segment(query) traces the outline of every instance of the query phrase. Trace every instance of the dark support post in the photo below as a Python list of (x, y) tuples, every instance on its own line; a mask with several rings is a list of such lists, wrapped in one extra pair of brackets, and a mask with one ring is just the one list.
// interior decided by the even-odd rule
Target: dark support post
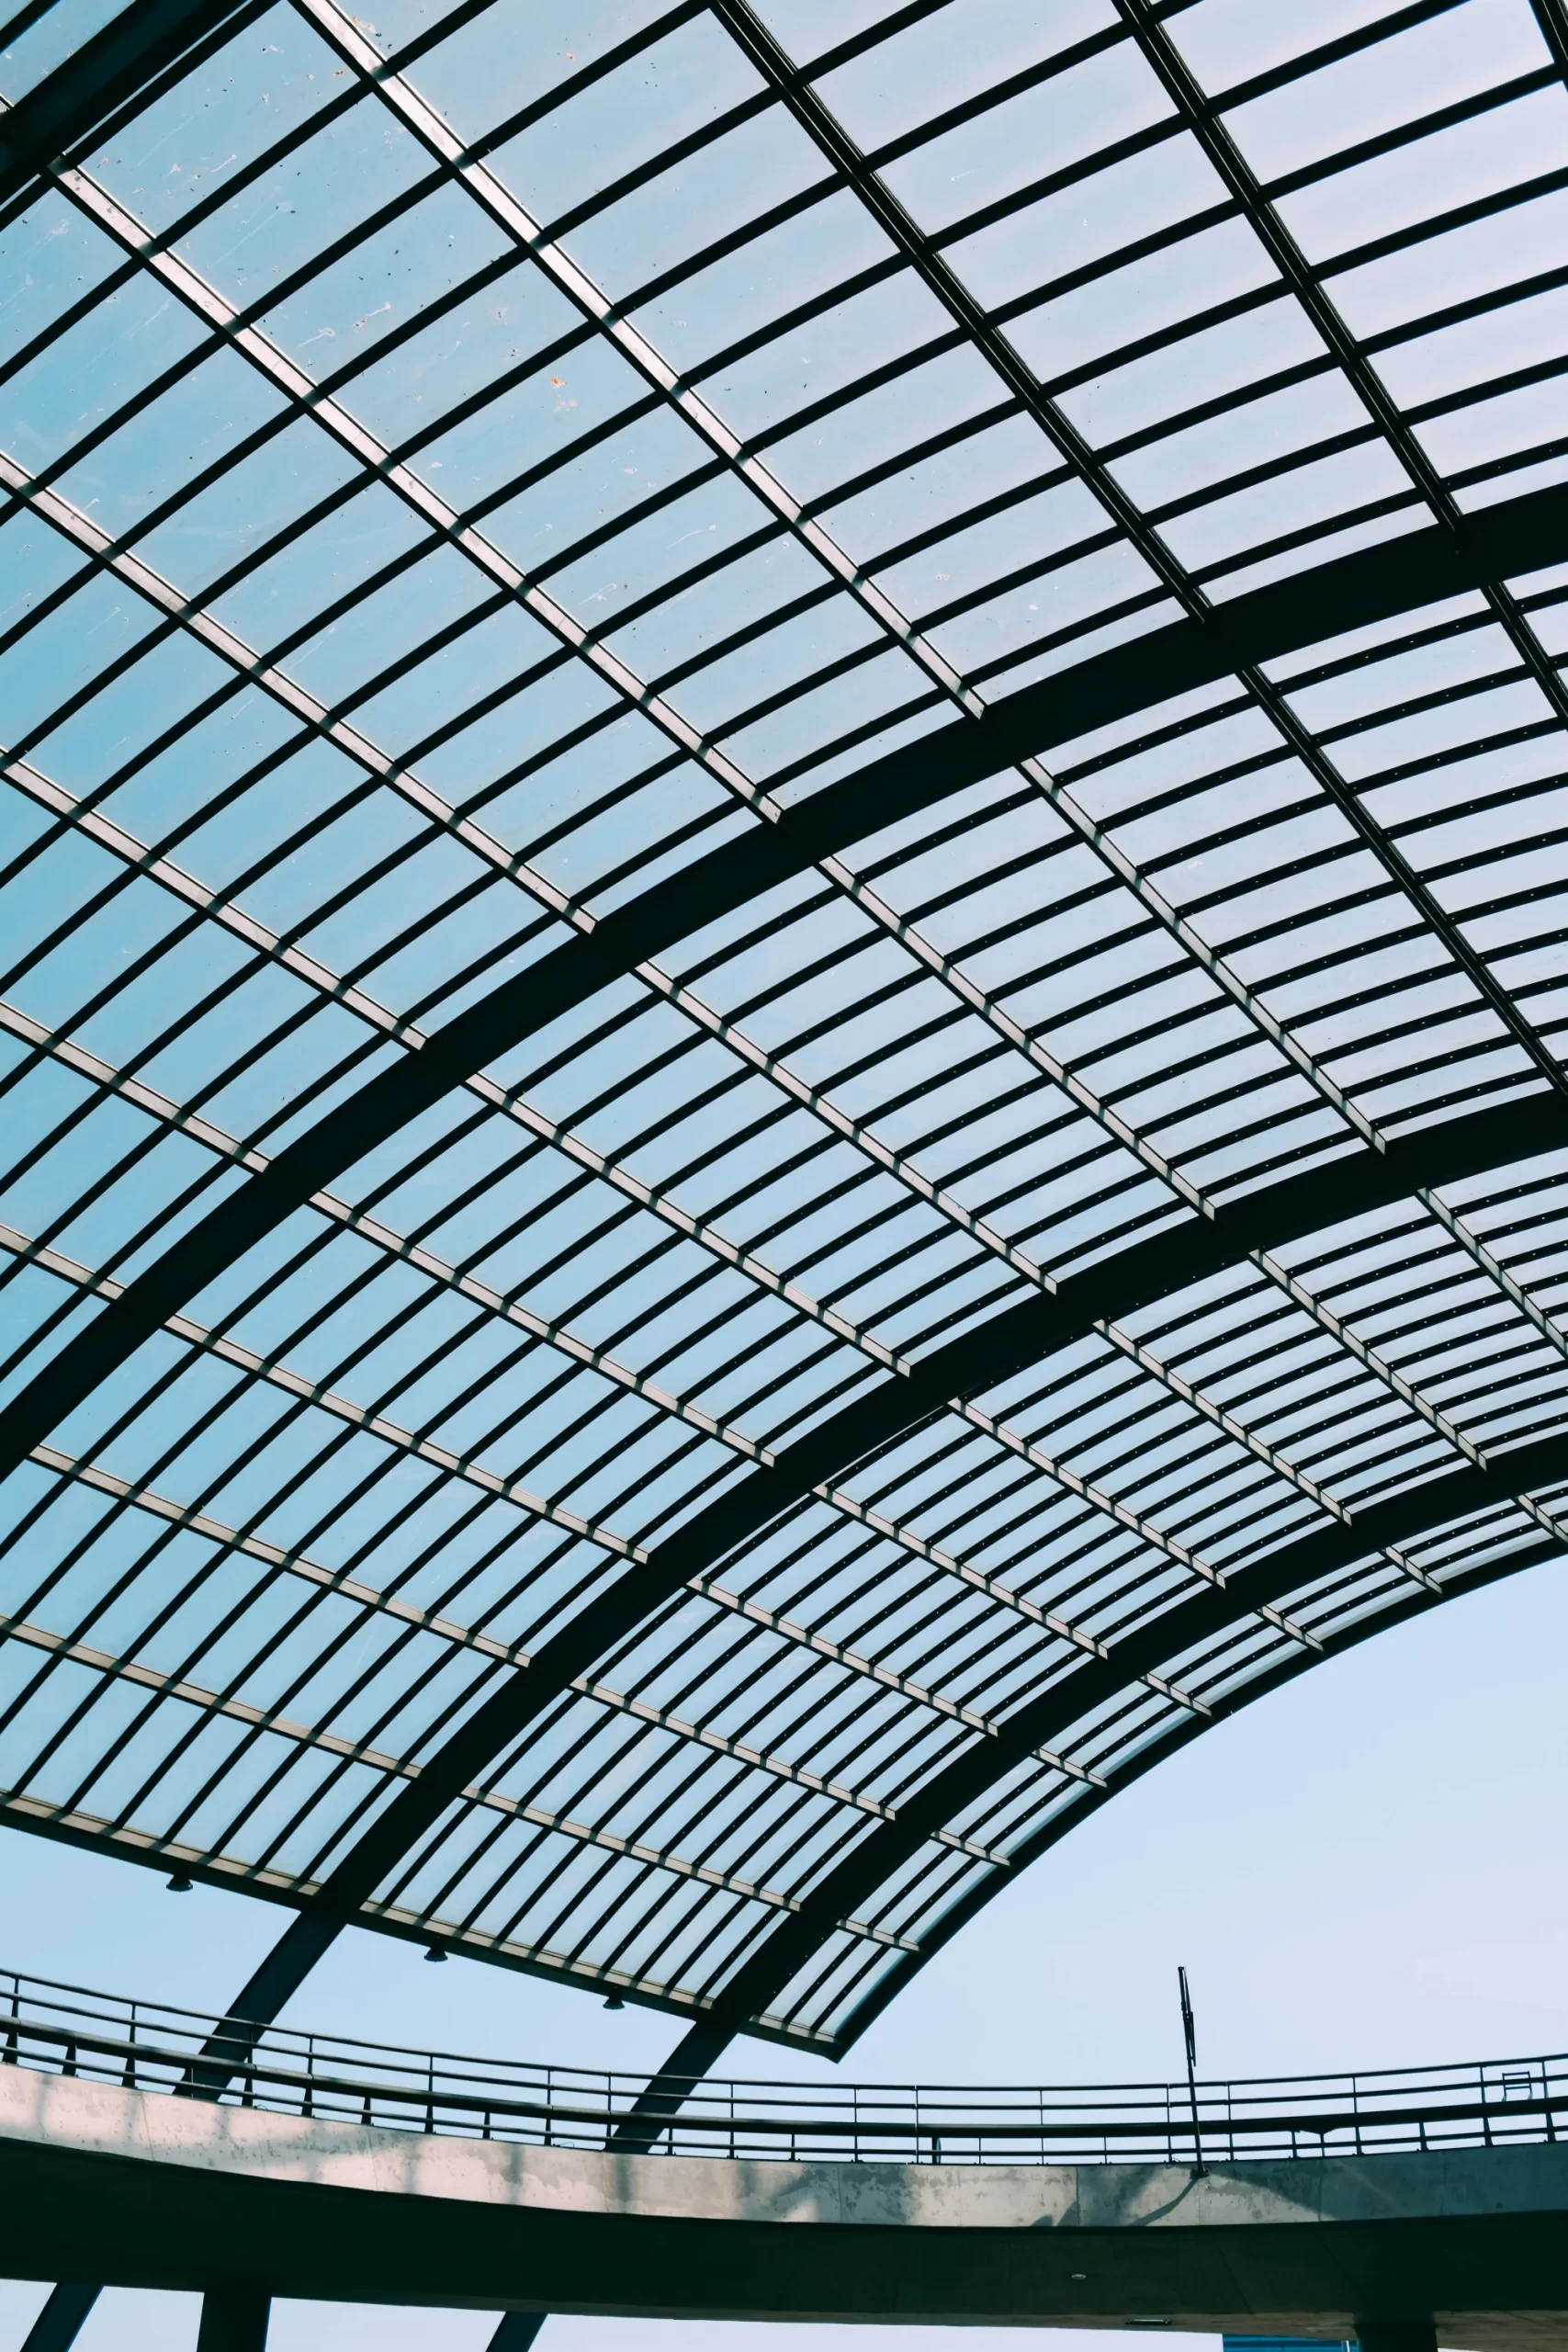
[(509, 2312), (503, 2315), (487, 2347), (487, 2352), (528, 2352), (548, 2315), (543, 2312)]
[(26, 2339), (21, 2352), (68, 2352), (102, 2290), (96, 2285), (56, 2284)]
[(1201, 2148), (1195, 2075), (1195, 2024), (1185, 1965), (1179, 1967), (1179, 1984), (1194, 2145), (1194, 2172), (1199, 2177), (1206, 2175)]
[[(689, 2030), (659, 2073), (649, 2082), (612, 2137), (611, 2147), (631, 2154), (650, 2153), (663, 2130), (733, 2039), (733, 2029), (716, 2021), (703, 2018)], [(503, 2314), (486, 2352), (529, 2352), (548, 2314), (513, 2312)]]
[(208, 2290), (204, 2296), (197, 2352), (265, 2352), (271, 2300), (264, 2289), (246, 2287), (225, 2287)]
[(1356, 2339), (1361, 2352), (1437, 2352), (1437, 2330), (1432, 2321), (1356, 2321)]

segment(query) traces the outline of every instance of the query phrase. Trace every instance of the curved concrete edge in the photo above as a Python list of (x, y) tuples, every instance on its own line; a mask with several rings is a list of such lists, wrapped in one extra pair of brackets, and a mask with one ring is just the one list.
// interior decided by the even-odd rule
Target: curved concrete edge
[(1198, 2177), (1190, 2164), (914, 2165), (880, 2162), (761, 2160), (607, 2153), (452, 2137), (224, 2106), (14, 2067), (0, 2068), (0, 2138), (75, 2154), (213, 2171), (236, 2178), (549, 2212), (704, 2223), (965, 2230), (1219, 2228), (1446, 2220), (1506, 2213), (1560, 2213), (1568, 2233), (1568, 2143), (1398, 2154), (1221, 2163)]
[(1200, 2177), (1187, 2165), (916, 2166), (605, 2154), (466, 2140), (248, 2110), (3, 2066), (0, 2070), (0, 2210), (8, 2217), (0, 2267), (15, 2274), (194, 2287), (263, 2281), (275, 2292), (370, 2301), (547, 2309), (619, 2315), (831, 2318), (1114, 2326), (1141, 2322), (1258, 2333), (1349, 2333), (1359, 2317), (1438, 2317), (1443, 2342), (1500, 2352), (1568, 2340), (1568, 2146), (1541, 2144), (1439, 2153), (1220, 2164)]

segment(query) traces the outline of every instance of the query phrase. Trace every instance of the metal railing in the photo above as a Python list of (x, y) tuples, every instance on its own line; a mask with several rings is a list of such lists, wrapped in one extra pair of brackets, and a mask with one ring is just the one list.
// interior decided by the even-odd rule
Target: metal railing
[[(0, 2064), (364, 2126), (600, 2152), (615, 2144), (655, 2081), (668, 2090), (671, 2078), (413, 2051), (284, 2027), (234, 2032), (231, 2022), (160, 2003), (125, 1999), (0, 1971)], [(658, 2127), (661, 2154), (916, 2164), (1191, 2163), (1198, 2154), (1188, 2084), (1002, 2087), (824, 2084), (706, 2079), (692, 2086), (676, 2115)], [(1556, 2140), (1568, 2134), (1568, 2055), (1380, 2072), (1198, 2082), (1195, 2112), (1202, 2156), (1208, 2163), (1427, 2150)]]

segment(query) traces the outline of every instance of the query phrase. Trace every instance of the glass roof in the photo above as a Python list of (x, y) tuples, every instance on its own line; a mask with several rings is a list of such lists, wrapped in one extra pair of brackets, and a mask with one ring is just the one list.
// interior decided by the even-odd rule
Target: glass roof
[[(1410, 1614), (1561, 1553), (1568, 1498), (1568, 16), (1560, 0), (973, 0), (586, 6), (283, 0), (227, 9), (0, 209), (0, 696), (6, 751), (0, 1783), (6, 1823), (728, 2026), (839, 2052), (990, 1894), (1150, 1765), (1284, 1679)], [(6, 144), (105, 35), (99, 0), (58, 0), (0, 27)]]

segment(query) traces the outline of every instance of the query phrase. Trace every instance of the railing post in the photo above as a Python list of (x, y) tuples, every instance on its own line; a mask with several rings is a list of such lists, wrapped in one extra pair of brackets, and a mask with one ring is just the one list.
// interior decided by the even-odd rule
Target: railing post
[(134, 2090), (137, 2082), (135, 2059), (138, 2013), (136, 2002), (132, 2002), (130, 2006), (128, 2035), (129, 2044), (122, 2074), (122, 2087)]
[(78, 2073), (77, 2055), (77, 2046), (75, 2039), (67, 2041), (65, 2055), (61, 2070), (62, 2076), (74, 2077)]
[(301, 2109), (302, 2115), (308, 2119), (314, 2115), (313, 2081), (314, 2057), (314, 2039), (312, 2034), (307, 2037), (306, 2069), (307, 2079)]
[(1545, 2060), (1540, 2061), (1542, 2088), (1544, 2135), (1549, 2143), (1554, 2143), (1556, 2137), (1554, 2116), (1550, 2103), (1551, 2095)]
[(427, 2055), (427, 2098), (423, 2130), (426, 2136), (434, 2133), (434, 2053)]
[(10, 2020), (0, 2062), (8, 2064), (17, 2064), (17, 2021), (19, 2015), (19, 1977), (14, 1974), (12, 1981)]

